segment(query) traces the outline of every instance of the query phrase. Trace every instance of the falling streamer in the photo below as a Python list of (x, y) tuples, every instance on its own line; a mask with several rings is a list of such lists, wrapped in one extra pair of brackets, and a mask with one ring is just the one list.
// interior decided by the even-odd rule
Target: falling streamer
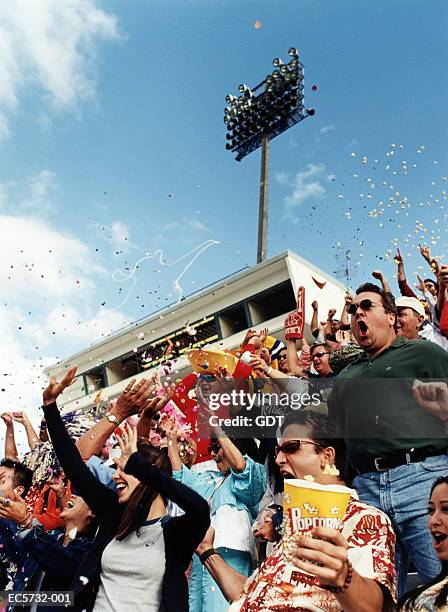
[(117, 310), (126, 304), (137, 281), (135, 275), (141, 263), (149, 259), (155, 260), (163, 267), (171, 267), (193, 255), (191, 259), (172, 283), (172, 289), (178, 296), (178, 301), (180, 301), (184, 292), (182, 287), (179, 282), (198, 257), (211, 246), (220, 244), (220, 242), (215, 240), (210, 239), (202, 243), (180, 257), (171, 262), (164, 262), (164, 254), (162, 249), (158, 249), (152, 253), (147, 254), (136, 262), (131, 270), (127, 271), (119, 268), (115, 269), (112, 275), (112, 279), (116, 282), (122, 283), (131, 280), (132, 282), (124, 300), (118, 305), (110, 310)]

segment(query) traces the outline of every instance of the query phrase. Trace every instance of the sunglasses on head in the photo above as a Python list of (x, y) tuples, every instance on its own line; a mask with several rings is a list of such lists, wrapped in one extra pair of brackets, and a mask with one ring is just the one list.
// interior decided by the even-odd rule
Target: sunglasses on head
[(286, 442), (281, 445), (277, 445), (275, 448), (275, 454), (276, 456), (281, 452), (285, 454), (292, 454), (296, 452), (300, 449), (302, 444), (309, 444), (313, 445), (317, 447), (321, 447), (323, 445), (307, 440), (298, 439), (296, 440), (291, 440)]
[(365, 311), (370, 309), (379, 304), (375, 304), (371, 299), (366, 298), (357, 303), (352, 302), (348, 307), (347, 310), (348, 314), (353, 315), (356, 313), (358, 308), (360, 308)]
[(204, 374), (200, 374), (198, 378), (199, 382), (213, 382), (215, 381), (215, 377), (214, 375)]

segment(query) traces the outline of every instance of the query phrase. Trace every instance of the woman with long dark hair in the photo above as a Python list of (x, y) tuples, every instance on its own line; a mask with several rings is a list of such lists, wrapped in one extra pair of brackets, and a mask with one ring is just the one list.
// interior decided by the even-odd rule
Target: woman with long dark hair
[[(93, 546), (84, 558), (70, 589), (74, 591), (76, 608), (98, 612), (127, 610), (151, 612), (188, 612), (188, 591), (185, 573), (196, 547), (204, 536), (210, 523), (208, 503), (192, 490), (171, 478), (171, 463), (163, 450), (153, 447), (147, 441), (138, 443), (135, 428), (123, 428), (120, 444), (122, 451), (114, 477), (117, 491), (113, 491), (98, 481), (85, 464), (66, 431), (55, 400), (74, 380), (77, 368), (71, 368), (59, 384), (53, 376), (43, 395), (43, 408), (49, 433), (58, 459), (70, 481), (99, 519), (99, 528)], [(166, 508), (168, 498), (184, 511), (184, 516), (168, 517)]]
[(429, 612), (448, 609), (448, 476), (437, 478), (432, 487), (428, 506), (429, 514), (428, 526), (432, 536), (435, 550), (442, 563), (442, 569), (440, 574), (428, 584), (421, 586), (405, 595), (399, 603), (399, 609), (404, 611)]

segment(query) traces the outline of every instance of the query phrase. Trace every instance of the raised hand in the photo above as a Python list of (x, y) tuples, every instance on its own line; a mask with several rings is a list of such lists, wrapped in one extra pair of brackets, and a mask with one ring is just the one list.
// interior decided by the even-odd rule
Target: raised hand
[(412, 389), (412, 393), (415, 400), (421, 407), (429, 413), (444, 421), (448, 421), (448, 385), (444, 382), (429, 382), (425, 383), (415, 379)]
[(333, 308), (328, 311), (328, 316), (327, 316), (329, 321), (331, 321), (336, 313), (336, 309)]
[(305, 301), (305, 288), (302, 286), (298, 289), (296, 310), (288, 315), (285, 320), (284, 326), (285, 334), (286, 340), (293, 339), (303, 338), (304, 327), (305, 319), (304, 321)]
[(56, 377), (52, 376), (49, 384), (43, 393), (43, 404), (47, 405), (51, 404), (56, 401), (59, 395), (68, 387), (75, 382), (75, 377), (77, 369), (77, 366), (76, 366), (69, 369), (61, 381), (58, 384)]
[(0, 416), (3, 420), (6, 426), (9, 427), (13, 426), (13, 419), (11, 413), (7, 412), (3, 413)]
[(349, 293), (347, 292), (344, 298), (345, 304), (348, 307), (353, 301), (353, 296)]
[(403, 258), (402, 256), (399, 248), (397, 248), (397, 253), (394, 258), (394, 262), (398, 265), (402, 265), (403, 263)]
[(13, 412), (12, 415), (12, 419), (17, 422), (23, 425), (27, 425), (25, 424), (29, 422), (29, 419), (25, 411), (19, 411), (17, 412)]
[(142, 379), (136, 383), (136, 379), (132, 379), (121, 394), (112, 408), (111, 413), (115, 414), (120, 420), (124, 420), (130, 416), (141, 413), (146, 408), (148, 401), (154, 390), (154, 382), (150, 379)]
[(415, 286), (421, 293), (425, 294), (427, 290), (426, 289), (423, 279), (419, 276), (421, 275), (416, 274), (418, 281), (418, 282)]
[(265, 328), (260, 331), (259, 336), (261, 345), (263, 345), (263, 344), (266, 339), (268, 335), (268, 330), (269, 329)]
[(383, 273), (381, 271), (375, 270), (372, 272), (372, 276), (376, 279), (381, 281), (383, 277)]
[(117, 458), (116, 461), (117, 465), (123, 470), (130, 456), (134, 453), (138, 451), (137, 444), (137, 432), (135, 427), (130, 426), (126, 423), (120, 427), (121, 435), (117, 436), (118, 441), (121, 451), (121, 457)]
[(140, 415), (148, 418), (154, 418), (154, 416), (164, 408), (167, 403), (171, 400), (173, 396), (175, 391), (175, 386), (173, 382), (170, 386), (164, 388), (163, 394), (153, 397), (146, 399), (143, 405), (143, 409)]
[(265, 378), (269, 369), (269, 367), (264, 360), (258, 357), (254, 356), (249, 363), (249, 365), (252, 369), (257, 375), (257, 376)]
[(421, 254), (428, 263), (430, 263), (432, 258), (431, 257), (431, 252), (429, 247), (427, 247), (421, 246), (419, 243), (419, 249)]
[(318, 311), (318, 302), (319, 301), (315, 300), (311, 303), (312, 308), (314, 312)]

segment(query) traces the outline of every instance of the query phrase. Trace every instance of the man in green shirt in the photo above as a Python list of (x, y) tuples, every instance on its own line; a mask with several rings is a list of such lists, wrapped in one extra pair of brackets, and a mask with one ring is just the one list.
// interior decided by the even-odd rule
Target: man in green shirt
[(396, 309), (394, 297), (370, 282), (358, 288), (355, 299), (350, 307), (352, 333), (364, 352), (340, 373), (328, 403), (330, 416), (338, 420), (347, 439), (348, 459), (358, 475), (353, 482), (362, 500), (379, 508), (389, 515), (397, 532), (397, 570), (399, 577), (399, 596), (405, 591), (405, 583), (409, 557), (415, 566), (422, 581), (433, 579), (441, 569), (434, 551), (427, 525), (427, 502), (431, 485), (436, 478), (448, 472), (447, 439), (443, 420), (448, 420), (448, 409), (443, 394), (430, 401), (424, 401), (419, 388), (425, 385), (425, 380), (443, 380), (448, 378), (448, 353), (432, 342), (410, 341), (396, 335)]

